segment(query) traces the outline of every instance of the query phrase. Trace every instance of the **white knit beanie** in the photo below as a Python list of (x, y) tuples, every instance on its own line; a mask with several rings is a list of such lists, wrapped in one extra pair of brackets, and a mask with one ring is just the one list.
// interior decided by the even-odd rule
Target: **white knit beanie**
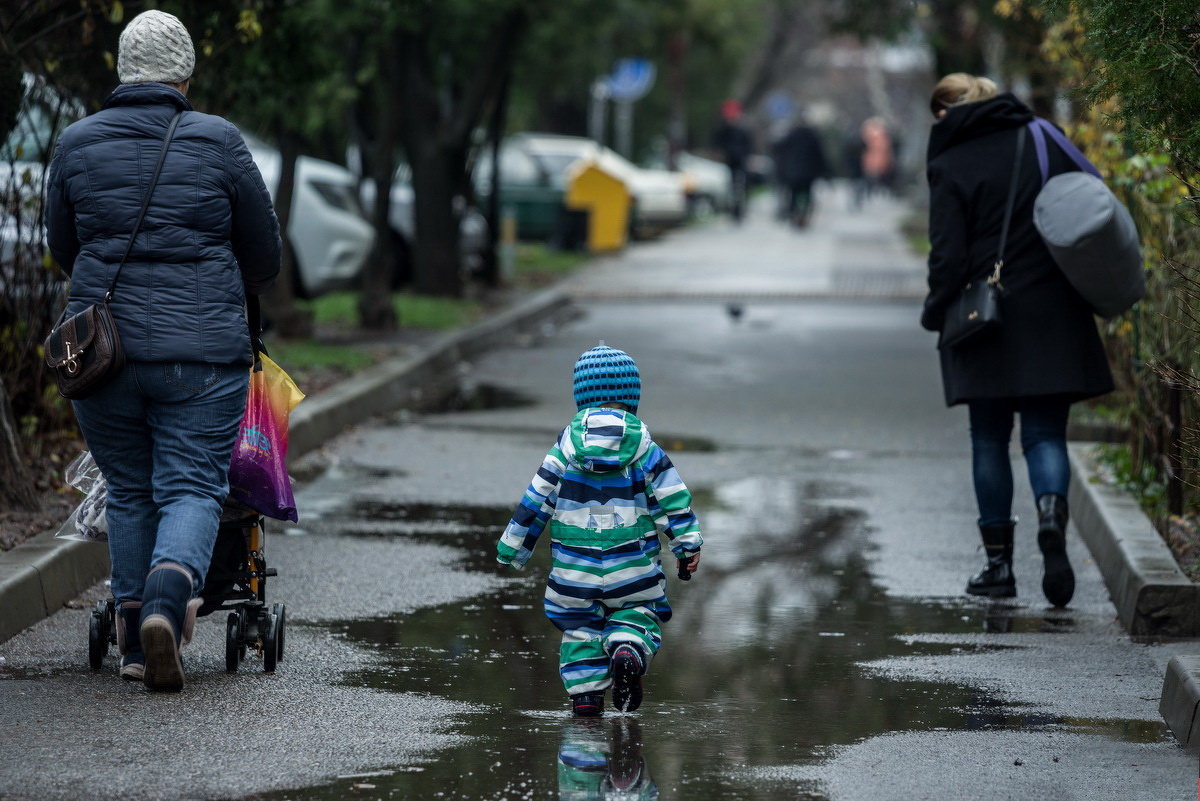
[(120, 36), (117, 67), (119, 80), (124, 84), (153, 81), (174, 84), (182, 83), (192, 76), (195, 65), (195, 53), (191, 38), (186, 28), (178, 18), (168, 13), (155, 10), (148, 10), (138, 15), (127, 24)]

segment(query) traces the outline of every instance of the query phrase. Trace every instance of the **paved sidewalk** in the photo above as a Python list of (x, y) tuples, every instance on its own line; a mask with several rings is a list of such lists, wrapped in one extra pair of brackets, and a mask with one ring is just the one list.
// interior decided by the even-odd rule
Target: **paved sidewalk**
[[(962, 596), (963, 581), (979, 564), (965, 413), (942, 405), (933, 335), (918, 328), (916, 297), (831, 298), (842, 275), (895, 273), (915, 283), (920, 261), (905, 255), (891, 223), (902, 211), (882, 200), (856, 217), (830, 206), (801, 234), (761, 220), (678, 231), (585, 273), (576, 286), (585, 315), (546, 341), (499, 349), (462, 368), (462, 379), (492, 401), (469, 410), (368, 421), (323, 448), (328, 468), (300, 490), (301, 525), (272, 529), (273, 599), (289, 605), (288, 656), (276, 674), (222, 672), (222, 621), (202, 620), (186, 657), (190, 685), (179, 697), (152, 696), (116, 678), (113, 659), (99, 675), (85, 668), (85, 610), (67, 609), (0, 646), (0, 799), (159, 799), (164, 793), (201, 801), (267, 794), (268, 799), (551, 798), (569, 794), (556, 758), (573, 733), (555, 667), (559, 639), (540, 611), (544, 565), (520, 573), (499, 569), (491, 556), (496, 535), (558, 430), (571, 415), (570, 367), (579, 352), (603, 339), (634, 352), (646, 381), (640, 413), (695, 492), (706, 539), (704, 563), (695, 581), (669, 586), (674, 615), (647, 682), (647, 703), (639, 713), (598, 721), (599, 734), (627, 727), (663, 800), (894, 799), (1185, 801), (1195, 797), (1196, 762), (1169, 737), (1156, 711), (1163, 665), (1173, 648), (1135, 642), (1121, 632), (1100, 576), (1074, 532), (1068, 546), (1080, 579), (1070, 610), (1048, 610), (1041, 596), (1030, 492), (1018, 461), (1017, 600), (993, 605)], [(630, 298), (671, 295), (655, 302), (597, 298), (617, 274)], [(739, 317), (729, 314), (728, 299), (737, 286), (757, 287)], [(719, 250), (726, 262), (704, 262), (693, 285), (687, 267)]]
[(901, 219), (911, 212), (909, 206), (887, 197), (872, 198), (858, 211), (849, 210), (848, 195), (839, 184), (818, 191), (816, 210), (808, 229), (798, 230), (773, 219), (769, 211), (774, 198), (756, 195), (750, 216), (739, 226), (724, 216), (665, 236), (654, 242), (636, 245), (621, 255), (601, 259), (595, 267), (579, 274), (566, 288), (578, 298), (655, 299), (779, 300), (826, 297), (920, 298), (925, 293), (925, 260), (913, 254), (897, 228)]

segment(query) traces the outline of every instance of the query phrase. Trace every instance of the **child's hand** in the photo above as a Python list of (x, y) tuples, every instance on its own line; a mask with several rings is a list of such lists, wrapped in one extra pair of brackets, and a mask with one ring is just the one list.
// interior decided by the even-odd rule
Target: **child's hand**
[(688, 557), (678, 560), (678, 575), (680, 579), (687, 581), (698, 569), (701, 554), (697, 552)]

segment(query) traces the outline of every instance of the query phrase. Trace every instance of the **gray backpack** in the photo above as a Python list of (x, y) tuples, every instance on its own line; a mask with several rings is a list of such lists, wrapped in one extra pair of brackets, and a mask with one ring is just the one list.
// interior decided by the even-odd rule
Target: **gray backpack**
[[(1036, 118), (1028, 125), (1034, 140), (1043, 186), (1035, 201), (1034, 223), (1053, 258), (1068, 280), (1099, 316), (1109, 319), (1125, 311), (1145, 295), (1145, 278), (1138, 234), (1130, 213), (1105, 185), (1098, 171), (1063, 133), (1045, 119)], [(1080, 172), (1069, 172), (1048, 178), (1047, 136), (1080, 167)]]

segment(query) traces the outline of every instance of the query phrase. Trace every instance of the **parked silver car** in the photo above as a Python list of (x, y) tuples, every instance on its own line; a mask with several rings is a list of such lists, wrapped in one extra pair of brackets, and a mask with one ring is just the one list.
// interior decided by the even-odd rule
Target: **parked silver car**
[[(411, 281), (412, 248), (416, 240), (415, 211), (415, 194), (408, 165), (402, 164), (396, 171), (390, 192), (389, 225), (395, 238), (396, 259), (393, 268), (393, 285), (399, 287)], [(481, 268), (483, 256), (489, 244), (489, 229), (487, 221), (482, 213), (460, 196), (456, 198), (456, 211), (460, 217), (459, 235), (459, 252), (463, 269), (469, 273), (476, 272)], [(374, 181), (362, 180), (360, 187), (360, 195), (363, 207), (369, 212), (373, 208), (376, 194)]]

